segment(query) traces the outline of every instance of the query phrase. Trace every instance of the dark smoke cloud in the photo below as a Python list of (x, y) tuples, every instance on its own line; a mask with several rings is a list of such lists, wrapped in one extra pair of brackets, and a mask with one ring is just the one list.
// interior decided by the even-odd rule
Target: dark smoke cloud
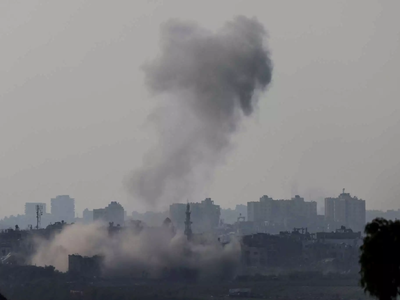
[(258, 93), (264, 90), (271, 81), (272, 71), (272, 63), (264, 44), (266, 32), (263, 26), (257, 20), (244, 17), (237, 17), (215, 33), (207, 31), (192, 23), (187, 23), (174, 20), (167, 22), (161, 29), (161, 56), (144, 67), (148, 88), (155, 95), (163, 95), (168, 101), (168, 106), (156, 112), (152, 119), (155, 123), (160, 134), (159, 146), (146, 157), (143, 167), (134, 173), (127, 184), (132, 193), (150, 205), (183, 200), (191, 194), (195, 180), (198, 185), (209, 177), (217, 164), (221, 163), (231, 144), (230, 140), (233, 133), (237, 130), (244, 115), (248, 116), (253, 112)]

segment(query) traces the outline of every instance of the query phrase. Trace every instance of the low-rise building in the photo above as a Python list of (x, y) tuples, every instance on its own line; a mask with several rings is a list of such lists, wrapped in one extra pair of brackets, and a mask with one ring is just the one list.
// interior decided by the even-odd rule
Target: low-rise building
[(321, 242), (329, 244), (345, 244), (358, 247), (362, 245), (362, 239), (361, 232), (352, 232), (354, 231), (343, 226), (340, 228), (333, 232), (320, 232), (316, 233), (316, 238), (318, 242)]
[(258, 234), (248, 235), (243, 237), (241, 242), (242, 256), (242, 261), (244, 266), (249, 267), (263, 268), (272, 267), (289, 267), (296, 264), (301, 259), (302, 253), (302, 245), (301, 241), (283, 236), (266, 234), (264, 233), (256, 233)]

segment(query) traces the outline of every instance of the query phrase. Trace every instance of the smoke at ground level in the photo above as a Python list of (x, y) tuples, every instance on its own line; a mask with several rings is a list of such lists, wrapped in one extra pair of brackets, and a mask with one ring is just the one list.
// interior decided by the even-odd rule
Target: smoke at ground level
[(111, 274), (125, 273), (128, 269), (130, 274), (139, 276), (145, 272), (151, 277), (159, 277), (164, 269), (185, 268), (197, 271), (199, 276), (225, 278), (233, 277), (239, 265), (240, 253), (240, 243), (233, 239), (229, 245), (222, 246), (217, 238), (204, 236), (195, 241), (189, 242), (183, 234), (173, 234), (169, 228), (144, 228), (138, 233), (136, 229), (122, 228), (115, 232), (110, 234), (109, 228), (99, 223), (94, 223), (89, 225), (77, 224), (68, 225), (59, 233), (50, 239), (35, 238), (36, 251), (31, 260), (32, 264), (40, 266), (52, 265), (58, 270), (64, 272), (68, 271), (68, 255), (77, 254), (84, 256), (93, 256), (98, 255), (103, 256), (103, 272)]

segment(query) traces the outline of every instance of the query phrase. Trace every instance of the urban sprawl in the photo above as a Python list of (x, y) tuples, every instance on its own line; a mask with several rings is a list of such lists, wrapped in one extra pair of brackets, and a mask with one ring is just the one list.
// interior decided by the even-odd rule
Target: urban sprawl
[[(104, 208), (83, 211), (81, 219), (76, 217), (75, 200), (66, 194), (51, 199), (50, 213), (45, 203), (26, 203), (24, 215), (7, 217), (0, 221), (0, 264), (7, 268), (52, 267), (53, 276), (70, 276), (62, 279), (72, 285), (67, 288), (73, 292), (77, 290), (83, 293), (81, 288), (75, 286), (78, 282), (88, 284), (87, 279), (100, 285), (115, 284), (115, 278), (137, 280), (170, 280), (180, 282), (210, 278), (243, 280), (249, 276), (269, 276), (291, 272), (315, 272), (345, 274), (357, 274), (359, 270), (358, 259), (365, 223), (376, 217), (383, 217), (395, 219), (400, 215), (400, 211), (366, 211), (366, 201), (346, 193), (344, 189), (337, 197), (325, 198), (325, 215), (317, 214), (317, 202), (307, 201), (299, 195), (287, 200), (277, 200), (265, 195), (257, 201), (248, 202), (233, 209), (223, 209), (210, 198), (197, 202), (171, 204), (167, 212), (127, 213), (119, 202), (112, 202)], [(246, 293), (246, 289), (232, 289), (232, 293)]]

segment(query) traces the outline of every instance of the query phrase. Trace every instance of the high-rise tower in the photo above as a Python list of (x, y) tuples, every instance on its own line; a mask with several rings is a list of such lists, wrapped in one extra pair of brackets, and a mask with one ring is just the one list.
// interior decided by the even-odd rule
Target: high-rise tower
[(185, 228), (184, 234), (186, 235), (188, 240), (191, 240), (192, 235), (192, 231), (191, 226), (192, 223), (190, 219), (191, 214), (189, 202), (187, 205), (186, 211)]

